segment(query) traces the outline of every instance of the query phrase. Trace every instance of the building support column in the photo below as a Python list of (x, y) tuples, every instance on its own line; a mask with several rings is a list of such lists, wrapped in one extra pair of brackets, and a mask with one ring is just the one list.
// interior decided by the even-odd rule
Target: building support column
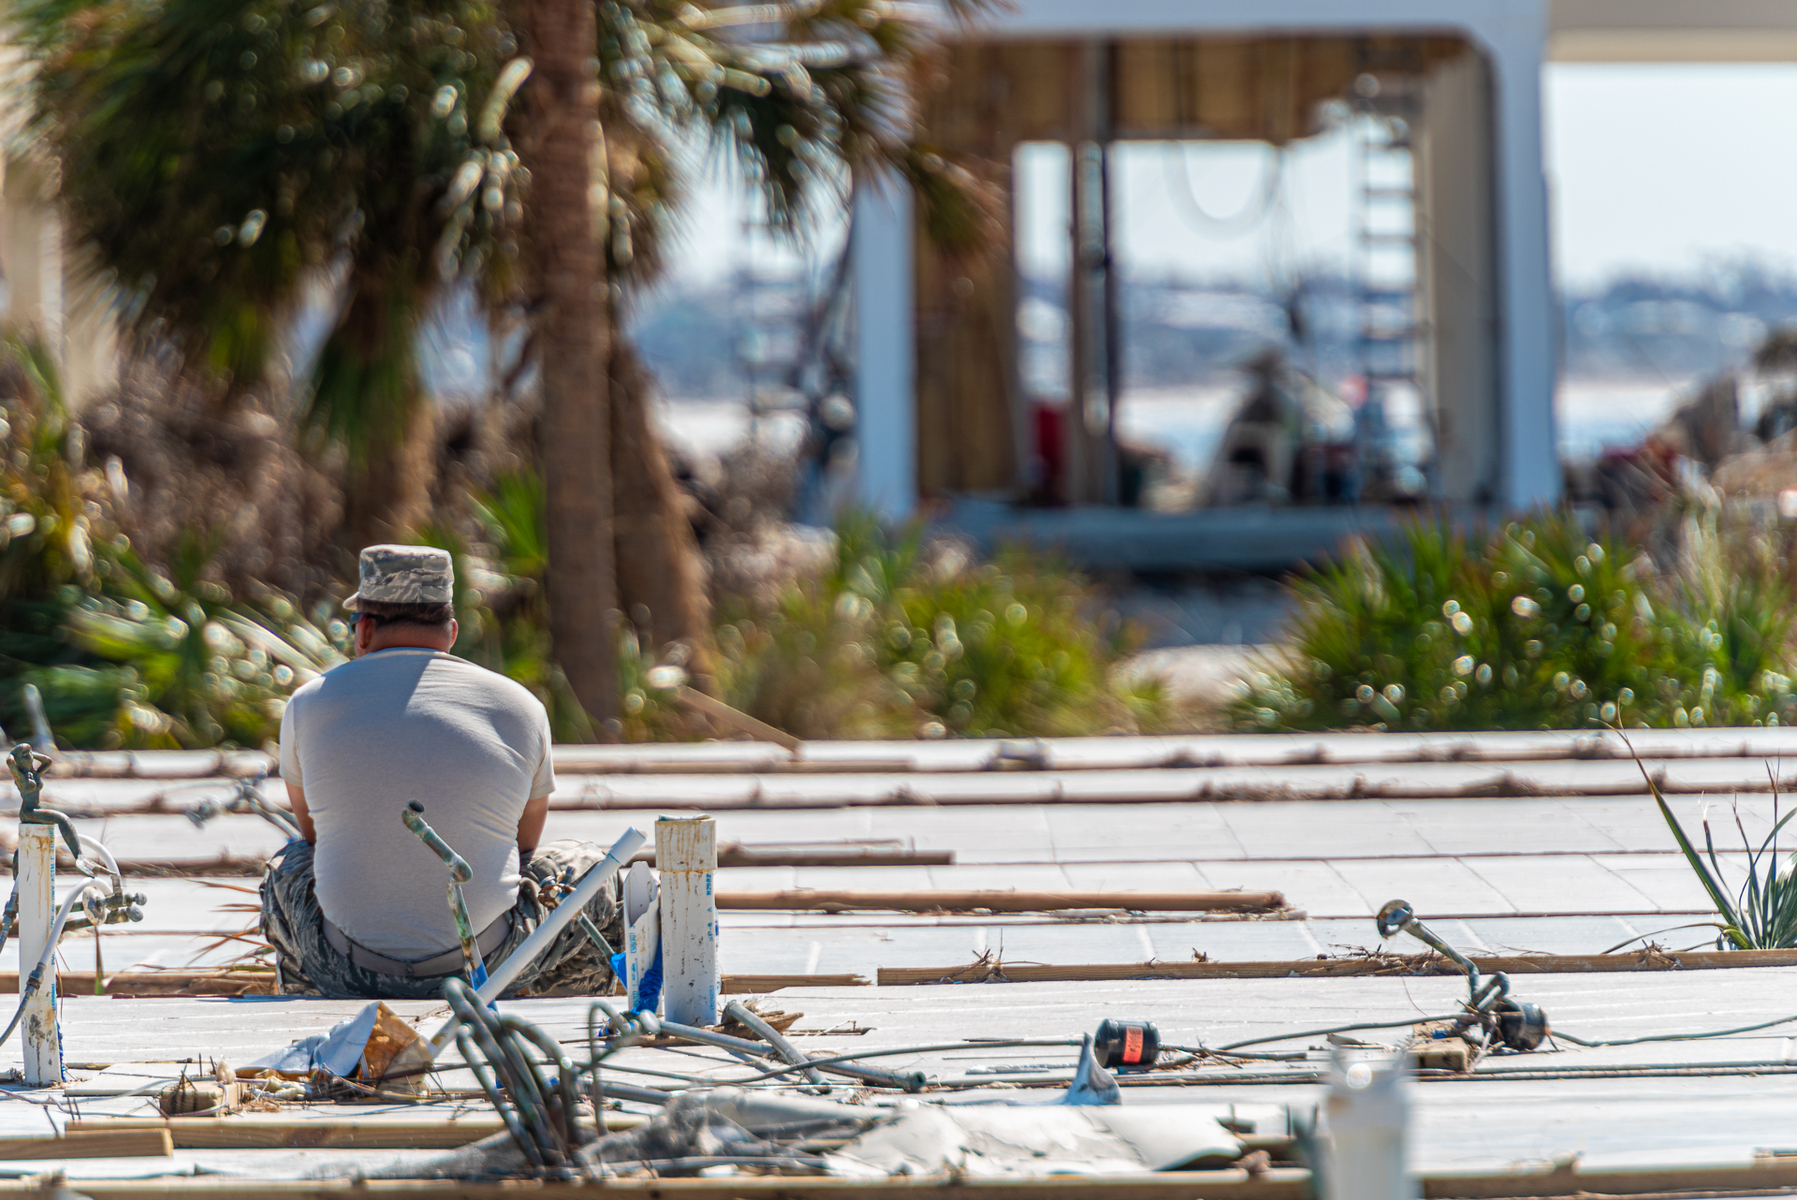
[(1550, 265), (1548, 205), (1542, 153), (1541, 65), (1546, 45), (1544, 5), (1487, 44), (1494, 80), (1496, 160), (1496, 242), (1500, 341), (1499, 504), (1512, 511), (1558, 503), (1562, 490), (1554, 402), (1557, 375), (1556, 308)]
[(1065, 432), (1068, 503), (1115, 504), (1119, 495), (1114, 414), (1118, 392), (1118, 351), (1117, 290), (1113, 275), (1109, 176), (1115, 46), (1108, 42), (1096, 41), (1081, 46), (1077, 127), (1070, 158), (1072, 256), (1069, 286), (1070, 346), (1070, 399)]
[(889, 523), (909, 520), (917, 506), (917, 435), (914, 309), (915, 273), (913, 198), (908, 184), (894, 176), (875, 182), (861, 182), (854, 191), (851, 246), (856, 327), (856, 502)]
[(1413, 140), (1416, 184), (1417, 318), (1422, 330), (1422, 385), (1435, 414), (1437, 497), (1450, 504), (1488, 506), (1500, 496), (1502, 468), (1499, 369), (1498, 275), (1495, 252), (1493, 138), (1490, 74), (1480, 53), (1473, 50), (1434, 67), (1422, 82), (1421, 122)]

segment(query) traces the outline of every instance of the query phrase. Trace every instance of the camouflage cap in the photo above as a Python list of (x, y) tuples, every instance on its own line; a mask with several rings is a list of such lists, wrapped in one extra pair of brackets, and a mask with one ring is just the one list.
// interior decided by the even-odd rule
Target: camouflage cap
[(357, 592), (343, 602), (348, 611), (358, 611), (361, 601), (389, 604), (447, 604), (453, 602), (453, 566), (449, 552), (433, 547), (383, 544), (364, 548), (359, 557), (359, 586)]

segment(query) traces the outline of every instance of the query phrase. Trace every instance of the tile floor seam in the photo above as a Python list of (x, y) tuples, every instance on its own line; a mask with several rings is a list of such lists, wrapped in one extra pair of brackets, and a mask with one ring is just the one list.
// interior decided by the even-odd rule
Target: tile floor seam
[(1584, 856), (1588, 862), (1618, 881), (1648, 904), (1657, 909), (1666, 907), (1653, 897), (1647, 894), (1624, 876), (1614, 870), (1596, 856), (1588, 854)]
[(1459, 857), (1455, 857), (1455, 861), (1499, 896), (1502, 901), (1511, 906), (1511, 913), (1506, 915), (1516, 915), (1527, 910), (1519, 908), (1507, 893), (1495, 883)]
[(1387, 799), (1380, 805), (1402, 824), (1434, 854), (1439, 856), (1441, 852), (1429, 838), (1425, 832), (1414, 823), (1414, 814), (1394, 807), (1397, 803), (1410, 803), (1407, 801), (1393, 800)]
[(1612, 834), (1596, 825), (1585, 815), (1577, 810), (1565, 798), (1557, 801), (1556, 806), (1568, 815), (1574, 821), (1583, 825), (1599, 837), (1614, 843), (1618, 850), (1626, 851), (1630, 849)]

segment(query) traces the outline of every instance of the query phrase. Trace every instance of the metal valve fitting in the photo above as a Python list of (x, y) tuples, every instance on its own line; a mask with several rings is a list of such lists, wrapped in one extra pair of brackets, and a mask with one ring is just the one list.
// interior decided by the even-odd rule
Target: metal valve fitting
[(1421, 941), (1454, 962), (1467, 976), (1469, 991), (1468, 1006), (1473, 1012), (1490, 1018), (1495, 1032), (1503, 1045), (1514, 1050), (1534, 1050), (1550, 1032), (1549, 1020), (1539, 1006), (1510, 998), (1508, 977), (1502, 972), (1495, 973), (1482, 983), (1478, 967), (1417, 918), (1408, 902), (1395, 899), (1384, 905), (1374, 920), (1381, 938), (1389, 938), (1403, 932)]

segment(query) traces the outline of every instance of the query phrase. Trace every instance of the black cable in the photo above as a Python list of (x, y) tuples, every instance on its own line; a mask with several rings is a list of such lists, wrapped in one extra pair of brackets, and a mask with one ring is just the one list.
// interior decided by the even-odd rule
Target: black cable
[(1219, 1047), (1203, 1047), (1209, 1053), (1226, 1054), (1238, 1048), (1288, 1040), (1365, 1030), (1400, 1028), (1423, 1023), (1460, 1020), (1468, 1014), (1463, 1012), (1441, 1016), (1425, 1016), (1389, 1022), (1348, 1024), (1335, 1027), (1278, 1034), (1240, 1041)]
[(1226, 1056), (1233, 1059), (1264, 1061), (1290, 1061), (1301, 1060), (1306, 1057), (1306, 1052), (1301, 1051), (1291, 1052), (1229, 1052), (1201, 1046), (1182, 1046), (1170, 1044), (1162, 1044), (1162, 1050), (1176, 1051), (1199, 1057), (1215, 1057)]
[(1626, 1046), (1646, 1043), (1703, 1040), (1759, 1031), (1797, 1021), (1797, 1014), (1761, 1023), (1714, 1031), (1652, 1035), (1626, 1039), (1586, 1040), (1556, 1029), (1551, 1030), (1550, 1036), (1587, 1048)]
[[(812, 1067), (821, 1067), (873, 1058), (969, 1049), (969, 1042), (904, 1047), (813, 1059), (801, 1064), (787, 1064), (779, 1068), (743, 1078), (728, 1080), (731, 1085), (756, 1082), (785, 1075)], [(979, 1043), (980, 1047), (1001, 1048), (1040, 1045), (1038, 1040), (992, 1041)], [(1062, 1042), (1057, 1044), (1079, 1044)]]

